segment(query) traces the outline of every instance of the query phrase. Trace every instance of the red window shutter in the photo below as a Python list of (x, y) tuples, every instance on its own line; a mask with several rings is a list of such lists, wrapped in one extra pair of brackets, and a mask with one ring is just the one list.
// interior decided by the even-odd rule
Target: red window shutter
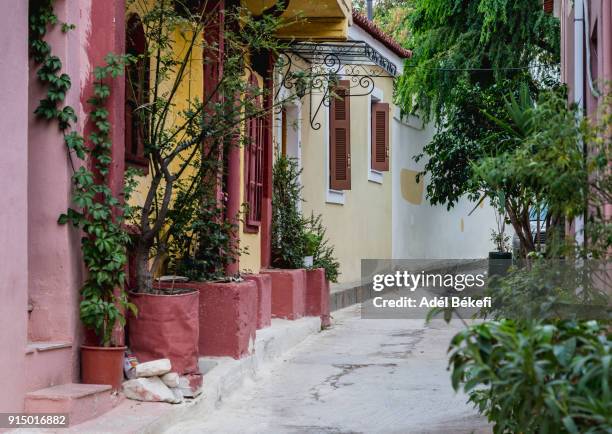
[(554, 9), (554, 0), (544, 0), (543, 4), (543, 8), (546, 13), (553, 13)]
[(350, 135), (350, 81), (343, 80), (339, 82), (337, 86), (331, 89), (330, 116), (330, 188), (336, 190), (351, 190), (351, 158)]
[(380, 171), (389, 171), (389, 104), (387, 103), (372, 103), (371, 114), (371, 168)]

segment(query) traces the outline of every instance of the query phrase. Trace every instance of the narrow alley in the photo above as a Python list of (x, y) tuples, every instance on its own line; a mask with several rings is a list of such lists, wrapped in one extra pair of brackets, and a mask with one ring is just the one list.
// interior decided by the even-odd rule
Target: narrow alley
[(334, 327), (309, 338), (268, 369), (260, 373), (256, 380), (235, 393), (213, 414), (192, 414), (190, 418), (174, 425), (168, 433), (359, 433), (459, 433), (488, 432), (486, 420), (480, 418), (467, 402), (466, 396), (452, 392), (447, 365), (446, 349), (450, 338), (463, 326), (458, 321), (448, 324), (437, 320), (425, 326), (423, 320), (365, 320), (360, 318), (360, 307), (357, 305), (334, 313)]

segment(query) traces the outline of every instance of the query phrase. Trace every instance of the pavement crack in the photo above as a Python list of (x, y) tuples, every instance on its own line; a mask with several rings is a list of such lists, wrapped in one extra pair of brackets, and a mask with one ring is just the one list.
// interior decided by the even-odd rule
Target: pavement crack
[(340, 372), (329, 376), (320, 384), (311, 388), (310, 390), (310, 394), (313, 399), (317, 401), (322, 401), (321, 397), (320, 388), (327, 385), (334, 390), (341, 388), (339, 387), (349, 386), (355, 383), (349, 383), (341, 382), (341, 379), (345, 376), (359, 369), (373, 367), (396, 368), (398, 364), (394, 363), (371, 363), (367, 364), (332, 364), (333, 367), (341, 370)]
[[(381, 350), (370, 354), (370, 356), (380, 356), (393, 359), (404, 359), (408, 358), (419, 343), (424, 339), (425, 329), (417, 329), (415, 330), (410, 330), (396, 331), (390, 334), (390, 338), (412, 338), (411, 340), (399, 342), (388, 342), (380, 343), (379, 346)], [(396, 351), (386, 351), (386, 349), (393, 349)]]

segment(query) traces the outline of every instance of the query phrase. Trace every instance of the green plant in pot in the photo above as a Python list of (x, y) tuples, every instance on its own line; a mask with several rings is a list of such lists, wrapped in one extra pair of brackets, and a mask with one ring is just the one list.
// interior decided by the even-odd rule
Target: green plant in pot
[(319, 235), (313, 232), (306, 232), (304, 235), (304, 251), (305, 255), (303, 261), (304, 267), (309, 268), (313, 267), (314, 260), (314, 256), (318, 249), (321, 242)]
[(307, 231), (316, 235), (317, 243), (313, 255), (313, 268), (323, 268), (325, 271), (326, 279), (331, 282), (337, 282), (340, 274), (340, 265), (334, 253), (334, 247), (326, 236), (326, 228), (323, 223), (322, 216), (311, 213), (311, 215), (304, 219), (306, 228)]
[(272, 225), (272, 244), (271, 253), (273, 266), (279, 268), (296, 269), (302, 267), (306, 255), (305, 250), (306, 231), (304, 221), (300, 211), (299, 206), (302, 200), (301, 195), (302, 188), (299, 181), (301, 171), (296, 160), (285, 156), (280, 156), (275, 162), (273, 169)]
[[(30, 32), (29, 39), (31, 56), (38, 69), (37, 74), (38, 80), (47, 92), (34, 112), (39, 119), (57, 123), (70, 158), (72, 173), (72, 186), (71, 207), (59, 217), (58, 223), (71, 225), (81, 232), (81, 249), (87, 277), (81, 289), (80, 320), (91, 335), (86, 337), (87, 344), (81, 347), (81, 376), (84, 383), (109, 384), (116, 390), (120, 388), (123, 377), (122, 361), (125, 348), (122, 341), (125, 319), (124, 312), (135, 308), (128, 301), (123, 288), (125, 278), (124, 269), (127, 261), (126, 248), (129, 239), (122, 226), (124, 221), (124, 207), (109, 186), (109, 176), (111, 161), (111, 127), (107, 105), (112, 81), (122, 74), (126, 64), (133, 60), (128, 56), (106, 55), (105, 64), (93, 69), (93, 93), (88, 100), (88, 125), (92, 130), (86, 138), (79, 133), (75, 108), (63, 104), (71, 85), (71, 78), (63, 72), (61, 59), (52, 53), (52, 47), (44, 40), (49, 28), (58, 24), (58, 18), (55, 14), (53, 0), (38, 2), (31, 1), (29, 10)], [(65, 33), (75, 27), (64, 23), (61, 29)]]
[[(334, 254), (334, 249), (327, 238), (321, 215), (312, 214), (307, 218), (302, 215), (299, 205), (302, 200), (301, 193), (302, 188), (299, 181), (301, 171), (296, 160), (285, 156), (280, 156), (276, 161), (273, 169), (272, 228), (272, 263), (273, 267), (293, 269), (302, 267), (319, 268), (324, 268), (328, 280), (336, 283), (339, 273), (339, 264)], [(305, 259), (312, 255), (312, 259)]]
[(489, 267), (488, 274), (489, 276), (500, 275), (504, 275), (507, 271), (511, 264), (512, 255), (509, 244), (510, 238), (506, 233), (506, 218), (503, 206), (503, 200), (499, 200), (500, 206), (495, 209), (496, 224), (496, 228), (491, 230), (491, 240), (493, 243), (496, 250), (489, 252)]

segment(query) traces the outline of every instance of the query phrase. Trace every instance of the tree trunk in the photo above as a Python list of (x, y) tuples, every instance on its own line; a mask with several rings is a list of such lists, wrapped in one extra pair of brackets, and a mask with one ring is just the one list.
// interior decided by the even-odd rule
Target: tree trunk
[(137, 245), (135, 253), (136, 283), (138, 293), (149, 293), (152, 291), (153, 281), (149, 266), (149, 260), (150, 246), (141, 241)]
[(535, 246), (531, 234), (531, 230), (529, 221), (527, 218), (527, 227), (525, 227), (524, 220), (518, 216), (516, 211), (508, 201), (506, 204), (507, 213), (510, 219), (512, 225), (516, 233), (519, 238), (521, 246), (521, 250), (526, 257), (528, 253), (535, 251)]

